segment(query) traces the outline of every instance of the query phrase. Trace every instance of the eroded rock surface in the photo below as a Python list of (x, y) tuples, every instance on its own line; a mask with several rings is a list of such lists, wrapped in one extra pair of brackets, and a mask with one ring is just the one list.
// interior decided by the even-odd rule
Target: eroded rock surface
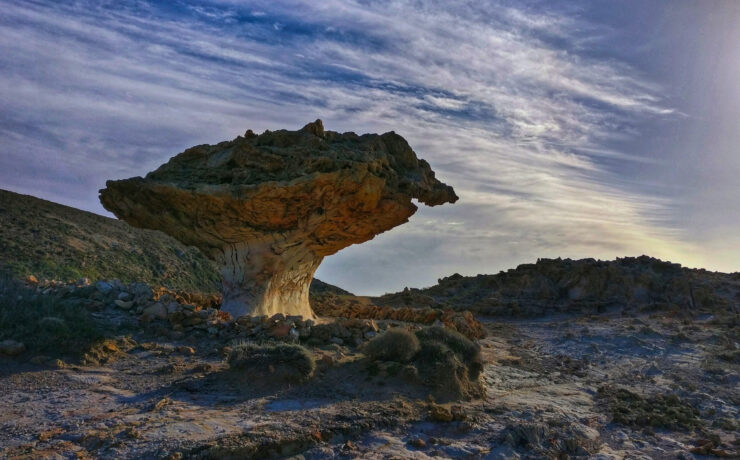
[(407, 221), (417, 208), (412, 202), (413, 197), (430, 207), (458, 200), (452, 188), (437, 180), (428, 163), (418, 158), (406, 141), (395, 133), (355, 135), (324, 130), (320, 119), (297, 131), (282, 130), (255, 135), (251, 130), (231, 141), (189, 148), (146, 176), (109, 182), (99, 195), (104, 207), (133, 226), (160, 230), (189, 245), (196, 246), (220, 265), (223, 278), (223, 309), (235, 316), (284, 314), (314, 317), (308, 302), (308, 287), (315, 271), (324, 258), (350, 245), (365, 242), (377, 235)]

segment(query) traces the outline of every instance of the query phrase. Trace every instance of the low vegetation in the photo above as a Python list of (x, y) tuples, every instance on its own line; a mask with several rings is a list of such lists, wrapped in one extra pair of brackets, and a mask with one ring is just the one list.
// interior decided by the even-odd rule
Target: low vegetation
[(235, 346), (228, 357), (228, 362), (232, 370), (239, 372), (244, 372), (252, 378), (263, 379), (272, 382), (288, 382), (299, 383), (309, 380), (313, 375), (315, 368), (315, 362), (309, 351), (301, 345), (286, 343), (262, 344), (243, 342)]
[(19, 279), (31, 274), (40, 279), (74, 280), (84, 277), (94, 280), (118, 278), (125, 283), (142, 281), (176, 290), (214, 292), (219, 288), (220, 275), (214, 265), (198, 250), (184, 245), (160, 232), (133, 228), (124, 222), (28, 196), (0, 189), (0, 269), (11, 273)]
[(0, 341), (11, 339), (23, 343), (29, 352), (51, 354), (57, 356), (66, 356), (79, 357), (94, 344), (103, 341), (103, 333), (88, 311), (79, 303), (63, 300), (54, 296), (40, 296), (8, 276), (0, 276)]
[(410, 361), (420, 349), (419, 341), (415, 334), (404, 329), (396, 328), (388, 331), (370, 340), (365, 346), (363, 350), (366, 355), (371, 359), (377, 361), (392, 361), (402, 363)]
[(679, 429), (689, 429), (700, 426), (699, 411), (695, 408), (674, 394), (659, 394), (648, 396), (642, 396), (622, 388), (615, 388), (608, 386), (602, 386), (598, 391), (600, 396), (606, 399), (608, 407), (614, 422), (631, 427)]
[(479, 346), (461, 334), (441, 326), (432, 326), (413, 333), (402, 329), (392, 329), (368, 342), (363, 351), (372, 363), (370, 369), (376, 369), (378, 361), (390, 361), (399, 365), (385, 366), (389, 369), (401, 368), (399, 363), (409, 363), (401, 374), (413, 381), (431, 387), (436, 398), (444, 400), (453, 400), (477, 396), (483, 391), (479, 379), (482, 368), (482, 360)]

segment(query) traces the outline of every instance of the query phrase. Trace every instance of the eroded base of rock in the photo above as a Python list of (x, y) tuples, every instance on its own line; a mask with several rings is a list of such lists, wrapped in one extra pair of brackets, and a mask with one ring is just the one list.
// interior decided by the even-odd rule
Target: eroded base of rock
[(316, 318), (309, 303), (309, 288), (313, 275), (323, 258), (316, 255), (301, 243), (265, 241), (258, 243), (240, 243), (225, 247), (219, 261), (222, 266), (223, 283), (222, 287), (223, 301), (221, 309), (236, 318), (244, 315), (255, 316), (272, 316), (279, 313), (289, 316), (301, 316), (305, 318)]

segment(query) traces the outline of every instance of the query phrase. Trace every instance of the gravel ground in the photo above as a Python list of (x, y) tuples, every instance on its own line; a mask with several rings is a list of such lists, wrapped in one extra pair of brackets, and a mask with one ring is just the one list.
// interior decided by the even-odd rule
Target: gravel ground
[(144, 336), (118, 340), (110, 361), (98, 367), (33, 364), (24, 359), (0, 358), (0, 458), (247, 458), (288, 457), (309, 459), (328, 458), (703, 458), (738, 455), (738, 337), (733, 321), (708, 315), (691, 319), (677, 312), (628, 316), (608, 312), (598, 316), (559, 316), (536, 320), (484, 321), (489, 333), (482, 343), (486, 364), (483, 375), (488, 393), (484, 399), (439, 405), (430, 401), (426, 391), (393, 378), (369, 377), (359, 354), (339, 345), (311, 349), (320, 364), (317, 376), (306, 384), (279, 386), (232, 374), (223, 362), (223, 343), (205, 338), (176, 342)]

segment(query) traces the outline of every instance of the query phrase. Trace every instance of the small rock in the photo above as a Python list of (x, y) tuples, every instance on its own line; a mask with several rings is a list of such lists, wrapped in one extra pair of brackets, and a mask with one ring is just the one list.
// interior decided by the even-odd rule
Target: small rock
[(11, 339), (8, 339), (0, 342), (0, 353), (9, 356), (15, 356), (20, 354), (24, 352), (26, 348), (24, 344)]
[(303, 317), (299, 315), (289, 315), (286, 317), (286, 321), (291, 322), (295, 324), (299, 324), (303, 323)]
[(161, 303), (158, 302), (153, 305), (145, 309), (142, 314), (140, 319), (146, 322), (156, 319), (164, 320), (167, 319), (167, 308)]
[(218, 334), (219, 332), (218, 328), (214, 327), (209, 327), (208, 326), (207, 331), (209, 335), (214, 336)]
[(177, 352), (183, 354), (190, 355), (194, 355), (196, 350), (192, 347), (186, 346), (177, 346), (176, 349)]
[(289, 333), (289, 334), (292, 339), (297, 341), (299, 339), (300, 335), (298, 331), (294, 328), (290, 328)]
[(216, 368), (213, 364), (207, 363), (200, 363), (196, 365), (191, 369), (192, 374), (193, 373), (207, 373), (212, 371)]
[(252, 322), (252, 318), (247, 315), (243, 315), (245, 316), (241, 316), (236, 319), (236, 323), (242, 326), (251, 326)]
[(414, 447), (418, 449), (421, 449), (426, 447), (426, 443), (423, 439), (419, 438), (414, 438), (408, 443), (413, 447)]
[(331, 343), (339, 345), (341, 345), (345, 342), (340, 338), (336, 337), (331, 337), (330, 340)]
[(432, 404), (430, 407), (429, 415), (429, 419), (433, 421), (442, 422), (451, 422), (454, 418), (452, 412), (448, 409), (440, 405)]
[(28, 275), (25, 279), (26, 283), (34, 285), (38, 284), (38, 279), (33, 275)]
[(120, 292), (118, 296), (117, 297), (118, 300), (126, 301), (130, 300), (132, 296), (127, 292), (123, 291), (125, 292)]
[(280, 338), (285, 337), (289, 335), (292, 328), (289, 324), (282, 323), (274, 327), (270, 331), (270, 335), (276, 338)]
[(281, 313), (276, 313), (276, 314), (269, 318), (269, 322), (273, 322), (271, 323), (277, 322), (281, 322), (285, 320), (285, 315)]
[(364, 333), (364, 337), (367, 339), (371, 339), (377, 336), (377, 332), (371, 330)]
[(153, 411), (158, 411), (172, 403), (171, 399), (167, 397), (165, 397), (154, 404), (150, 410)]
[(100, 280), (95, 285), (96, 289), (101, 293), (105, 295), (111, 292), (113, 288), (113, 287), (110, 283)]
[(127, 301), (119, 299), (118, 299), (114, 301), (114, 304), (118, 307), (124, 310), (128, 310), (132, 308), (134, 304), (134, 301)]

